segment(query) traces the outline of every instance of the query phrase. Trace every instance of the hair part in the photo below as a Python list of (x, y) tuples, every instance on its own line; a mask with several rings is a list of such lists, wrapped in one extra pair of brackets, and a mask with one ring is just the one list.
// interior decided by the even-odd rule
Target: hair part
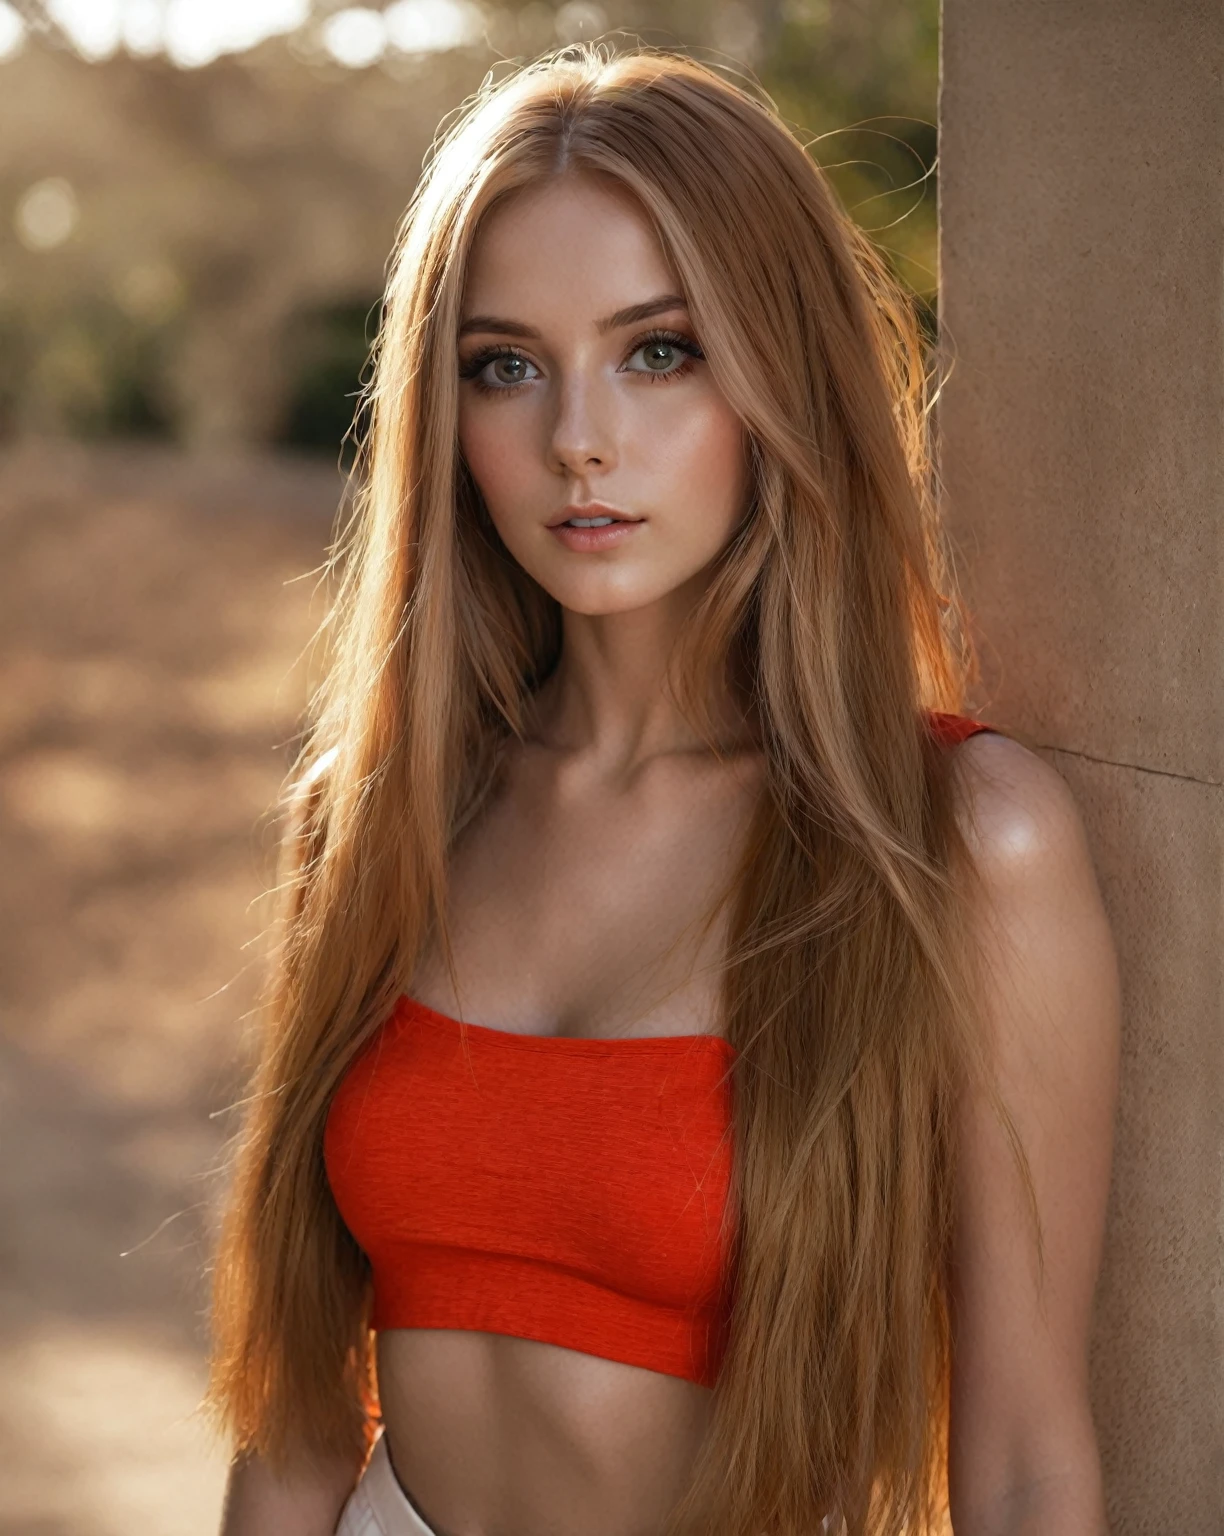
[(734, 1047), (735, 1257), (730, 1343), (716, 1391), (713, 1425), (671, 1536), (806, 1536), (835, 1510), (852, 1536), (937, 1530), (942, 1511), (949, 1353), (946, 1272), (955, 1166), (954, 1106), (969, 1080), (984, 1078), (978, 996), (964, 910), (973, 875), (958, 828), (949, 763), (925, 726), (924, 711), (960, 707), (968, 662), (935, 514), (929, 436), (930, 380), (913, 306), (797, 139), (764, 103), (690, 59), (643, 50), (613, 58), (589, 47), (552, 56), (482, 90), (441, 140), (406, 216), (390, 271), (354, 516), (336, 552), (340, 587), (327, 630), (329, 664), (288, 801), (283, 920), (267, 994), (265, 1043), (216, 1264), (212, 1404), (239, 1444), (281, 1460), (296, 1446), (361, 1453), (373, 1400), (368, 1265), (340, 1220), (323, 1173), (322, 1132), (333, 1089), (407, 982), (431, 934), (449, 957), (444, 920), (447, 856), (459, 829), (478, 813), (535, 690), (558, 662), (560, 607), (507, 555), (458, 452), (455, 348), (466, 262), (482, 217), (515, 190), (561, 175), (599, 176), (630, 194), (649, 216), (681, 283), (713, 375), (746, 426), (753, 472), (752, 503), (672, 658), (676, 696), (715, 746), (710, 689), (734, 675), (755, 721), (768, 771), (746, 849), (727, 890), (732, 930), (723, 978), (724, 1028)]

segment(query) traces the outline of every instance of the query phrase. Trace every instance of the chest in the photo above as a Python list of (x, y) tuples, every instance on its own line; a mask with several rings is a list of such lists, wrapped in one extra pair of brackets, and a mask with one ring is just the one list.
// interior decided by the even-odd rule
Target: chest
[(411, 995), (444, 1013), (517, 1032), (585, 1037), (647, 1036), (718, 1032), (719, 966), (727, 941), (728, 905), (719, 901), (728, 888), (754, 801), (751, 773), (671, 765), (617, 790), (567, 781), (530, 758), (510, 774), (506, 787), (456, 846), (449, 871), (448, 922), (458, 982), (456, 989), (436, 948), (427, 949), (412, 980)]

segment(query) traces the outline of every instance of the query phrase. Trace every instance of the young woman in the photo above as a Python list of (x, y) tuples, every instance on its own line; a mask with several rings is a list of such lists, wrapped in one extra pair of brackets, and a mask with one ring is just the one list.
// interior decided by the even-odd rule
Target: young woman
[(1106, 1527), (1085, 1360), (1108, 1177), (1118, 1035), (1114, 958), (1080, 825), (1061, 781), (1035, 755), (957, 715), (965, 677), (932, 516), (923, 355), (909, 306), (801, 146), (766, 106), (697, 65), (671, 56), (575, 53), (543, 61), (482, 94), (441, 144), (408, 215), (388, 286), (359, 504), (330, 635), (330, 667), (292, 789), (285, 916), (266, 1042), (217, 1265), (213, 1401), (236, 1439), (226, 1536), (589, 1536), (801, 1536), (938, 1530), (949, 1501), (956, 1536), (1101, 1536)]

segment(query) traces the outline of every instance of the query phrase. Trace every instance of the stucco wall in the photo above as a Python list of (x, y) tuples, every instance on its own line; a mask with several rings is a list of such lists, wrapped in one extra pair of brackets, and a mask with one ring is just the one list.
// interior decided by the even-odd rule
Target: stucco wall
[(1093, 1351), (1094, 1390), (1114, 1536), (1224, 1533), (1224, 1038), (1221, 997), (1224, 963), (1224, 535), (1224, 211), (1222, 207), (1224, 6), (1213, 0), (945, 0), (941, 105), (942, 322), (956, 364), (941, 404), (946, 497), (984, 662), (983, 713), (1044, 749), (1075, 790), (1087, 823), (1120, 950), (1125, 994), (1124, 1074), (1115, 1173)]

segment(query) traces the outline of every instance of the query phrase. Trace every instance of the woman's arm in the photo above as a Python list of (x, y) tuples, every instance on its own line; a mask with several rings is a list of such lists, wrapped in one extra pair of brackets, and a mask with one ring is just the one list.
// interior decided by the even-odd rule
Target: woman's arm
[(344, 1505), (357, 1480), (359, 1468), (347, 1459), (326, 1463), (315, 1461), (287, 1470), (282, 1477), (275, 1475), (264, 1461), (255, 1456), (239, 1458), (231, 1467), (222, 1519), (220, 1536), (332, 1536)]
[(962, 1108), (957, 1223), (951, 1288), (953, 1355), (949, 1480), (955, 1536), (1105, 1536), (1106, 1521), (1098, 1452), (1089, 1400), (1088, 1345), (1108, 1190), (1119, 1059), (1119, 996), (1114, 949), (1078, 814), (1063, 780), (1039, 758), (1002, 736), (979, 736), (958, 749), (967, 834), (985, 890), (974, 917), (986, 962), (988, 1032), (997, 1081), (1030, 1165), (1044, 1242), (1044, 1280), (1039, 1280), (1030, 1211), (1008, 1142), (990, 1106), (973, 1097)]

